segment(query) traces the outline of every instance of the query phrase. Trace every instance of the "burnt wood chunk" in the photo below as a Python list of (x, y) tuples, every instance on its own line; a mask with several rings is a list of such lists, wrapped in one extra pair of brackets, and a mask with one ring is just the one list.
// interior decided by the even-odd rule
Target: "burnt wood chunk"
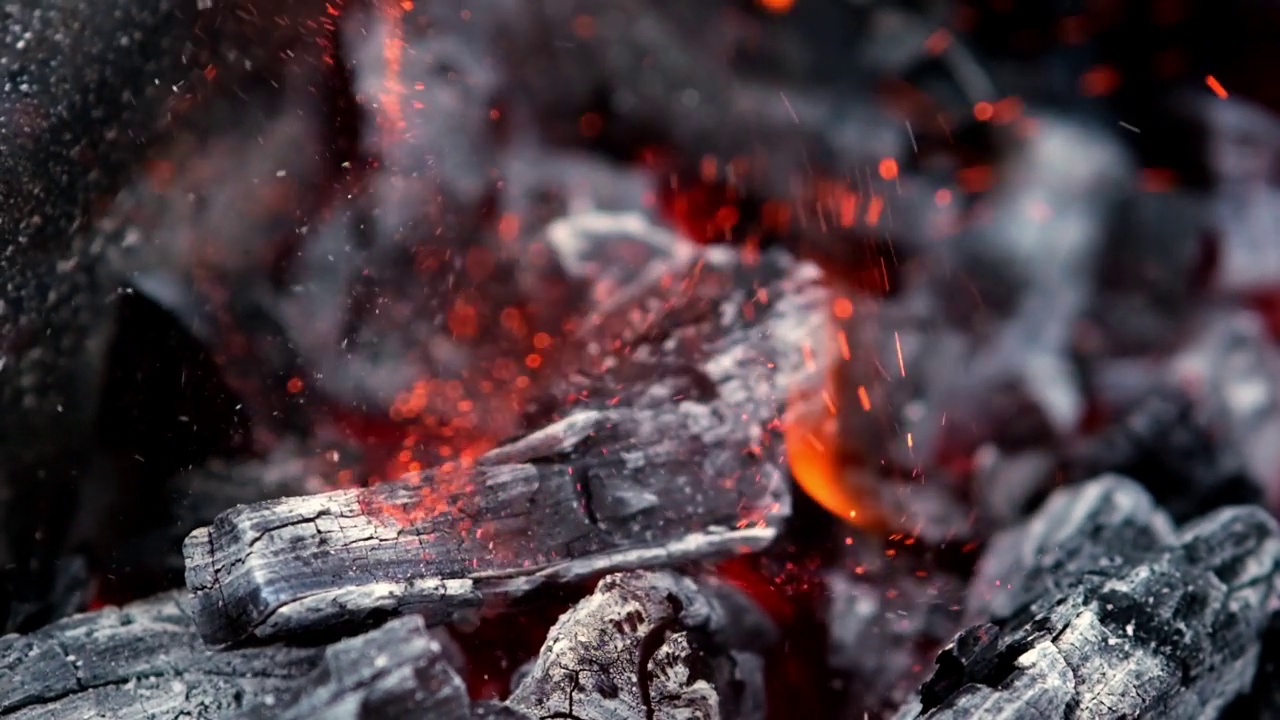
[(733, 621), (718, 603), (700, 592), (691, 580), (670, 572), (641, 571), (606, 577), (594, 593), (561, 617), (550, 633), (530, 673), (515, 690), (506, 705), (533, 717), (584, 720), (620, 720), (644, 717), (665, 720), (671, 718), (761, 717), (762, 664), (756, 655), (730, 652), (713, 641), (721, 625)]
[(236, 712), (253, 699), (268, 697), (288, 691), (309, 675), (320, 663), (322, 650), (278, 646), (215, 652), (205, 647), (196, 633), (181, 595), (174, 593), (128, 605), (67, 618), (29, 635), (10, 635), (0, 639), (0, 716), (22, 720), (78, 718), (113, 718), (119, 720), (158, 720), (175, 717), (220, 718)]
[(243, 720), (350, 720), (421, 717), (436, 720), (468, 720), (472, 715), (465, 685), (446, 659), (446, 653), (440, 642), (429, 634), (421, 617), (409, 616), (395, 619), (362, 635), (340, 641), (325, 649), (323, 662), (290, 698), (274, 698), (261, 702), (237, 717)]
[[(233, 509), (189, 536), (184, 546), (187, 583), (195, 596), (196, 623), (207, 643), (222, 644), (357, 624), (391, 613), (419, 612), (440, 623), (477, 608), (485, 601), (515, 597), (545, 582), (572, 581), (619, 571), (760, 550), (771, 542), (791, 508), (782, 445), (775, 432), (788, 391), (812, 381), (820, 370), (804, 357), (803, 343), (817, 339), (828, 297), (813, 266), (796, 263), (763, 288), (774, 301), (743, 307), (757, 291), (751, 286), (680, 320), (655, 345), (634, 344), (628, 357), (611, 363), (622, 378), (611, 392), (592, 392), (549, 426), (483, 455), (472, 469), (427, 471), (374, 487), (265, 502)], [(636, 385), (621, 368), (644, 371), (645, 383)]]
[(1176, 531), (1168, 517), (1134, 481), (1110, 475), (1057, 493), (1025, 525), (1009, 530), (987, 553), (1015, 553), (1019, 558), (989, 558), (974, 580), (975, 587), (988, 582), (996, 565), (1002, 566), (1001, 584), (1011, 586), (1015, 602), (987, 604), (990, 620), (965, 630), (940, 654), (934, 676), (923, 685), (919, 699), (900, 710), (900, 720), (983, 717), (1026, 718), (1211, 718), (1250, 687), (1258, 660), (1262, 635), (1275, 602), (1280, 546), (1275, 521), (1257, 506), (1220, 509)]

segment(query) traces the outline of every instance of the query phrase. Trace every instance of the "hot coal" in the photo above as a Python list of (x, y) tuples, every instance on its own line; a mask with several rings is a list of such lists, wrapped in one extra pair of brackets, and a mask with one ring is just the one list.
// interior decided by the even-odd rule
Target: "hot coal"
[(733, 651), (731, 646), (719, 645), (714, 638), (725, 636), (737, 618), (705, 595), (689, 580), (668, 572), (638, 572), (608, 577), (601, 582), (595, 593), (564, 615), (552, 629), (535, 665), (509, 698), (508, 705), (529, 717), (608, 718), (656, 717), (743, 718), (749, 720), (764, 717), (762, 667), (758, 656)]
[(777, 524), (790, 513), (790, 498), (782, 470), (782, 449), (770, 430), (784, 400), (780, 391), (813, 372), (793, 342), (825, 304), (825, 291), (813, 284), (810, 266), (794, 265), (766, 287), (780, 300), (743, 315), (733, 295), (710, 316), (658, 320), (651, 332), (671, 323), (658, 345), (639, 345), (627, 360), (609, 356), (608, 374), (643, 362), (649, 385), (618, 385), (613, 399), (592, 392), (554, 424), (479, 457), (475, 468), (431, 472), (370, 488), (273, 501), (233, 509), (190, 536), (184, 545), (188, 586), (196, 595), (198, 623), (207, 642), (222, 644), (252, 636), (273, 637), (348, 625), (376, 613), (417, 610), (437, 621), (448, 621), (488, 600), (515, 597), (545, 582), (575, 580), (611, 571), (708, 558), (765, 547), (777, 534)]
[(1011, 717), (1199, 717), (1216, 714), (1249, 689), (1275, 596), (1280, 544), (1275, 522), (1259, 508), (1224, 508), (1178, 529), (1138, 485), (1120, 477), (1105, 477), (1055, 494), (1025, 525), (996, 536), (972, 584), (967, 613), (985, 621), (964, 631), (939, 655), (936, 673), (922, 686), (919, 701), (898, 713), (900, 718), (980, 717), (995, 714)]

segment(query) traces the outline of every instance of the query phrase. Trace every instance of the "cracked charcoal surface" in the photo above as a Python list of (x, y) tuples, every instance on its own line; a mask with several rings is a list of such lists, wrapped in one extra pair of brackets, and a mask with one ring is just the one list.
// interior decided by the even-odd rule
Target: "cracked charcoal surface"
[(238, 710), (256, 698), (272, 697), (300, 684), (321, 662), (321, 649), (269, 647), (223, 652), (210, 651), (200, 640), (188, 614), (185, 600), (176, 592), (116, 609), (109, 609), (64, 619), (29, 635), (0, 637), (0, 716), (22, 720), (106, 717), (122, 720), (163, 720), (184, 712), (195, 718), (222, 718)]
[[(1276, 592), (1280, 547), (1275, 521), (1257, 507), (1224, 507), (1178, 530), (1144, 490), (1130, 479), (1111, 476), (1059, 491), (1023, 526), (1007, 530), (993, 542), (971, 586), (971, 615), (983, 608), (990, 618), (961, 632), (939, 657), (934, 675), (923, 685), (919, 698), (899, 713), (900, 720), (980, 717), (996, 713), (1009, 718), (1211, 718), (1250, 687)], [(989, 587), (994, 574), (1012, 588), (1007, 597), (974, 588)]]
[(62, 620), (29, 635), (0, 637), (0, 717), (24, 720), (96, 717), (124, 720), (161, 720), (180, 716), (198, 720), (289, 718), (348, 720), (411, 716), (425, 710), (431, 718), (470, 718), (465, 689), (442, 642), (416, 616), (397, 619), (365, 634), (341, 640), (327, 647), (266, 646), (220, 652), (204, 646), (194, 628), (185, 595), (170, 593), (119, 608), (110, 608)]
[(533, 717), (558, 717), (576, 720), (620, 720), (647, 717), (663, 720), (678, 718), (758, 718), (763, 710), (759, 697), (762, 668), (757, 656), (732, 653), (710, 641), (719, 626), (734, 620), (716, 603), (700, 593), (692, 581), (670, 572), (640, 571), (605, 577), (592, 595), (564, 614), (551, 630), (535, 665), (506, 704)]
[(446, 659), (446, 652), (438, 640), (428, 634), (421, 616), (410, 616), (392, 620), (381, 627), (358, 636), (340, 641), (325, 648), (323, 662), (290, 696), (272, 698), (270, 702), (260, 702), (237, 716), (238, 720), (368, 720), (417, 717), (445, 720), (468, 720), (472, 715), (465, 685)]
[[(187, 584), (194, 594), (197, 623), (205, 640), (219, 644), (363, 622), (370, 612), (419, 611), (439, 622), (479, 606), (484, 599), (516, 596), (545, 582), (564, 581), (615, 571), (750, 551), (768, 545), (791, 506), (782, 472), (781, 444), (771, 430), (785, 400), (781, 390), (813, 378), (796, 338), (809, 337), (827, 300), (810, 265), (783, 263), (768, 290), (774, 301), (744, 317), (737, 292), (710, 302), (680, 304), (680, 311), (652, 323), (649, 345), (639, 344), (625, 363), (606, 357), (597, 380), (614, 383), (608, 394), (595, 392), (552, 425), (482, 456), (473, 471), (424, 473), (370, 488), (264, 502), (231, 510), (186, 540)], [(644, 367), (648, 383), (625, 383), (628, 362)]]

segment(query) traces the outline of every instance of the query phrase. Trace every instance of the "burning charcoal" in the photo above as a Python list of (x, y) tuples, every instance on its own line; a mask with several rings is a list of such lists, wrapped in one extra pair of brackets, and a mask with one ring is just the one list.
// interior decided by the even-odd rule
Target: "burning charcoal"
[(778, 521), (790, 514), (790, 497), (781, 468), (781, 442), (770, 432), (790, 388), (811, 382), (820, 369), (807, 361), (799, 346), (815, 332), (828, 299), (811, 265), (793, 265), (769, 290), (771, 302), (745, 316), (740, 295), (729, 294), (711, 315), (655, 333), (658, 346), (636, 345), (614, 371), (635, 365), (651, 370), (642, 383), (606, 386), (587, 394), (555, 424), (481, 456), (474, 468), (428, 472), (371, 488), (267, 502), (233, 509), (186, 539), (187, 583), (195, 594), (201, 632), (210, 643), (225, 643), (360, 622), (375, 611), (418, 611), (442, 621), (489, 600), (516, 596), (546, 581), (568, 581), (606, 572), (759, 549), (775, 538)]
[(1084, 441), (1068, 460), (1068, 476), (1078, 480), (1109, 472), (1119, 473), (1140, 482), (1176, 520), (1185, 520), (1224, 505), (1258, 502), (1262, 500), (1261, 489), (1246, 473), (1240, 457), (1198, 417), (1191, 399), (1181, 390), (1166, 388), (1152, 391), (1114, 425)]
[(762, 707), (742, 703), (759, 693), (763, 685), (760, 662), (747, 662), (711, 641), (720, 626), (734, 621), (689, 580), (669, 572), (635, 572), (610, 576), (601, 581), (594, 594), (571, 609), (554, 625), (531, 673), (513, 693), (507, 704), (534, 717), (599, 718), (629, 718), (636, 717), (759, 718)]
[(465, 684), (446, 660), (444, 647), (427, 632), (421, 617), (412, 616), (393, 620), (378, 629), (330, 645), (324, 651), (323, 664), (288, 697), (272, 696), (237, 716), (246, 720), (348, 720), (383, 718), (427, 717), (445, 720), (469, 720), (471, 716)]
[(182, 596), (169, 594), (116, 609), (108, 609), (61, 620), (32, 634), (0, 638), (0, 715), (24, 720), (93, 717), (109, 717), (124, 720), (158, 720), (184, 714), (197, 718), (223, 718), (245, 706), (252, 699), (282, 694), (302, 684), (321, 661), (321, 650), (308, 648), (266, 647), (215, 653), (205, 648), (194, 630)]
[(1170, 374), (1195, 400), (1198, 412), (1221, 439), (1225, 447), (1235, 446), (1242, 457), (1245, 473), (1261, 486), (1269, 507), (1280, 505), (1280, 391), (1276, 380), (1280, 375), (1280, 357), (1260, 318), (1250, 311), (1226, 311), (1222, 313), (1207, 313), (1199, 319), (1197, 331), (1185, 348), (1171, 360)]
[(1275, 601), (1280, 545), (1275, 522), (1258, 507), (1221, 508), (1177, 531), (1141, 487), (1130, 481), (1109, 476), (1056, 493), (1025, 527), (1011, 530), (987, 551), (995, 559), (974, 579), (975, 587), (989, 581), (993, 564), (1004, 563), (1011, 573), (1000, 578), (1017, 596), (997, 603), (971, 593), (974, 609), (990, 602), (992, 622), (964, 630), (938, 658), (938, 667), (916, 701), (902, 709), (898, 718), (963, 718), (997, 713), (1011, 717), (1117, 718), (1126, 717), (1194, 718), (1215, 716), (1250, 685), (1259, 654), (1259, 641)]

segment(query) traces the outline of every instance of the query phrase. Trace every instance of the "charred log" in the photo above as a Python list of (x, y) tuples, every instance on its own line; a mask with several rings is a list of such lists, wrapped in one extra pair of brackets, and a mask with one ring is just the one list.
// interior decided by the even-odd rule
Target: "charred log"
[(238, 716), (242, 720), (296, 720), (322, 718), (326, 720), (422, 717), (445, 720), (466, 720), (472, 716), (465, 686), (447, 660), (445, 651), (440, 642), (428, 633), (421, 617), (411, 616), (396, 619), (368, 633), (337, 642), (324, 650), (323, 662), (290, 697), (266, 699)]
[[(547, 581), (570, 581), (606, 573), (761, 549), (772, 540), (791, 507), (780, 444), (773, 431), (786, 392), (818, 371), (800, 347), (826, 308), (825, 293), (808, 265), (793, 265), (764, 289), (776, 301), (743, 310), (739, 293), (729, 293), (719, 302), (679, 304), (675, 311), (648, 317), (645, 334), (629, 346), (626, 358), (610, 352), (586, 364), (601, 371), (594, 392), (552, 425), (482, 456), (474, 468), (426, 472), (370, 488), (274, 501), (233, 509), (186, 540), (187, 584), (195, 594), (197, 623), (206, 641), (221, 644), (357, 623), (379, 613), (415, 611), (441, 622), (479, 607), (485, 601), (515, 597)], [(641, 386), (626, 386), (626, 368), (643, 367), (648, 381)]]
[(322, 650), (277, 646), (222, 652), (209, 651), (200, 641), (181, 595), (169, 594), (119, 608), (84, 614), (60, 621), (27, 636), (11, 635), (0, 639), (0, 715), (25, 720), (79, 717), (110, 717), (125, 720), (157, 720), (185, 713), (196, 718), (222, 718), (246, 706), (254, 698), (271, 697), (301, 684), (320, 662)]
[(531, 672), (510, 697), (508, 705), (533, 717), (590, 718), (753, 718), (761, 716), (762, 666), (757, 656), (730, 652), (712, 640), (732, 618), (687, 579), (669, 572), (636, 572), (604, 578), (594, 594), (565, 614), (552, 630)]
[[(1185, 718), (1213, 716), (1250, 687), (1259, 655), (1260, 637), (1267, 624), (1280, 566), (1280, 541), (1274, 521), (1258, 508), (1223, 508), (1175, 532), (1169, 519), (1140, 487), (1125, 478), (1107, 477), (1058, 493), (1024, 526), (1007, 531), (993, 546), (972, 587), (987, 586), (994, 571), (1011, 589), (1012, 601), (987, 605), (990, 621), (963, 631), (939, 657), (936, 672), (924, 685), (918, 700), (901, 711), (898, 718), (1024, 717), (1105, 718), (1136, 717)], [(972, 594), (971, 610), (981, 606), (982, 595)]]

